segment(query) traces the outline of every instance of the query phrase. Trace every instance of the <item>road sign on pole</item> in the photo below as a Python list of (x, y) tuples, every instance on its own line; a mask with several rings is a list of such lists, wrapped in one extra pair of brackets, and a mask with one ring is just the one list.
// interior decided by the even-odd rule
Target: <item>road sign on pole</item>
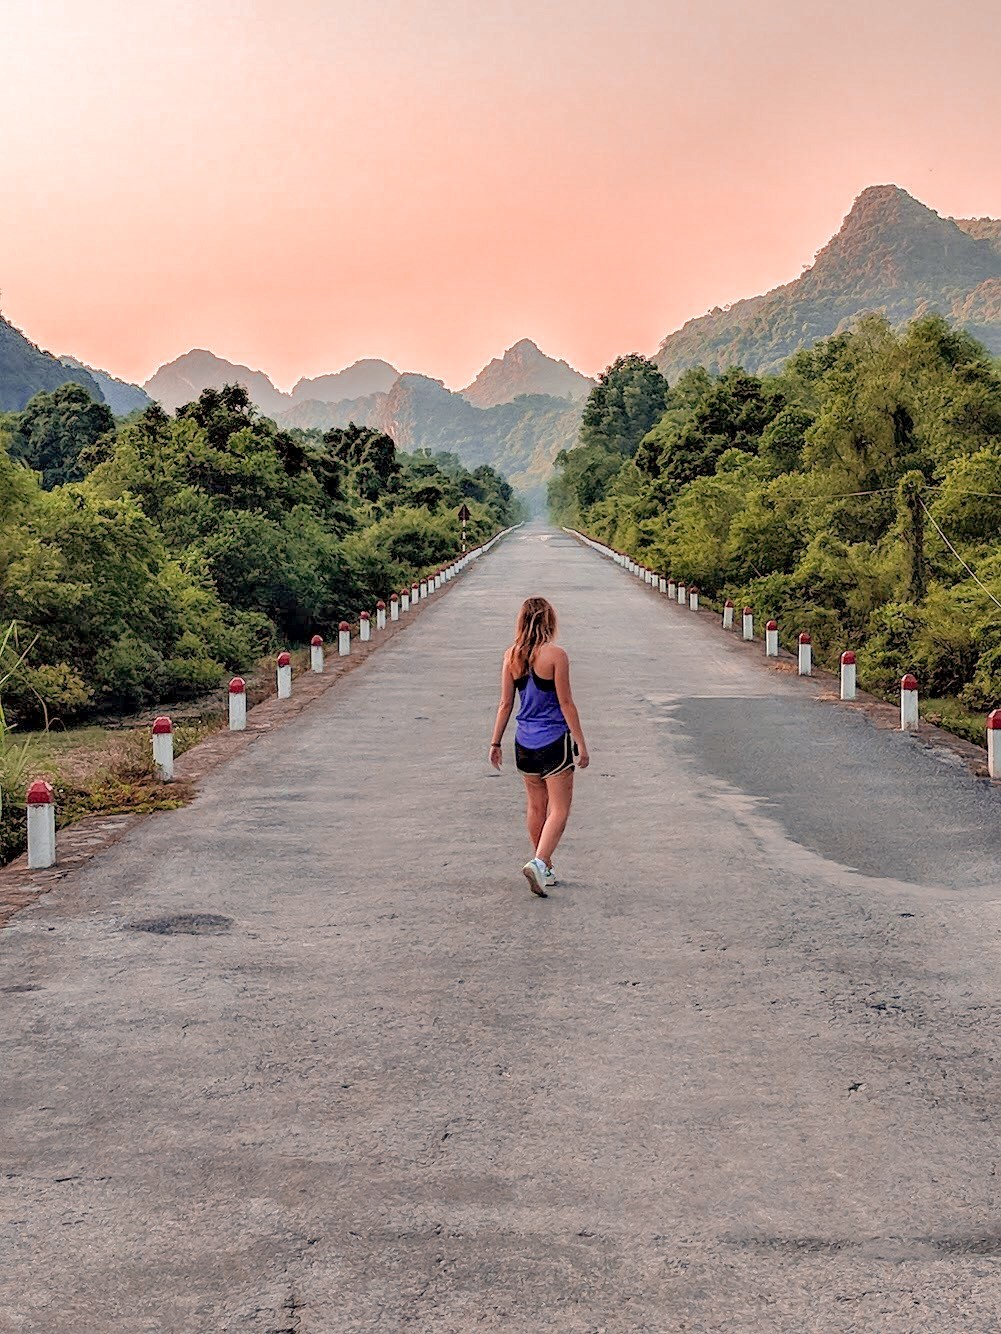
[(466, 551), (466, 523), (472, 515), (467, 505), (464, 502), (457, 513), (457, 517), (460, 519), (462, 527), (462, 554), (465, 555)]

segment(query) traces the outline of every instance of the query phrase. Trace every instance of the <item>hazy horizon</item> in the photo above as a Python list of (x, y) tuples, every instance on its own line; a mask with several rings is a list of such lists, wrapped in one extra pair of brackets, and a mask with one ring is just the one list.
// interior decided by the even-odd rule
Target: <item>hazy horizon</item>
[(456, 0), (389, 0), (374, 8), (342, 0), (200, 5), (41, 0), (0, 13), (0, 38), (8, 55), (0, 97), (5, 129), (0, 158), (17, 202), (0, 219), (2, 312), (41, 346), (138, 382), (194, 347), (265, 372), (281, 388), (373, 356), (460, 388), (521, 337), (592, 377), (621, 352), (653, 352), (663, 337), (693, 316), (794, 279), (838, 227), (855, 197), (869, 185), (896, 183), (944, 216), (1000, 215), (1001, 191), (993, 129), (1001, 98), (995, 75), (1001, 44), (994, 4), (973, 0), (957, 14), (932, 4), (765, 0), (751, 12), (733, 0), (704, 5), (637, 0), (624, 18), (594, 0), (509, 1), (502, 10), (469, 12)]

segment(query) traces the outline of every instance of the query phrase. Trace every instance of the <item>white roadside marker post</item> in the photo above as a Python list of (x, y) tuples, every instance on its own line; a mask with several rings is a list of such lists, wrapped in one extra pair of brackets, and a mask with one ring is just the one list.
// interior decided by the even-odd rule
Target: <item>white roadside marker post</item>
[(400, 607), (403, 613), (409, 612), (410, 606), (410, 589), (403, 589), (400, 595)]
[(152, 727), (152, 740), (153, 762), (157, 777), (163, 782), (172, 781), (174, 772), (173, 733), (171, 718), (159, 715), (154, 721)]
[(667, 582), (664, 576), (660, 575), (658, 579), (659, 592), (662, 594), (667, 594)]
[(54, 792), (52, 785), (44, 780), (35, 780), (28, 787), (26, 796), (27, 816), (28, 869), (45, 869), (54, 865), (56, 861), (56, 838)]
[(695, 612), (699, 612), (699, 597), (700, 591), (698, 586), (694, 584), (689, 591), (689, 606), (691, 611)]
[(310, 667), (312, 672), (320, 674), (324, 672), (324, 646), (322, 637), (318, 635), (314, 635), (311, 640), (310, 653)]
[(811, 637), (808, 633), (804, 632), (799, 635), (798, 666), (798, 676), (812, 676), (812, 642)]
[(856, 700), (857, 684), (856, 652), (848, 650), (841, 655), (840, 691), (840, 698), (844, 701)]
[(428, 595), (428, 584), (426, 579), (421, 579), (419, 586), (419, 596), (421, 600), (425, 599)]
[(687, 602), (687, 588), (685, 582), (680, 582), (678, 585), (678, 604), (684, 606)]
[(398, 594), (392, 593), (390, 601), (390, 618), (392, 622), (398, 622), (400, 613), (400, 598)]
[(753, 628), (753, 609), (748, 606), (744, 606), (742, 614), (742, 636), (744, 641), (752, 641), (754, 637)]
[(371, 638), (370, 614), (366, 611), (360, 612), (360, 631), (359, 635), (361, 642), (368, 642)]
[(776, 620), (769, 620), (766, 625), (765, 648), (766, 656), (773, 657), (777, 657), (779, 652), (778, 637), (778, 626)]
[(677, 596), (677, 581), (670, 577), (667, 582), (667, 595), (670, 601), (675, 601)]
[(246, 730), (247, 720), (247, 709), (246, 686), (244, 679), (240, 677), (235, 677), (229, 682), (228, 693), (228, 722), (229, 730), (234, 731)]
[(734, 622), (734, 604), (732, 599), (727, 599), (724, 605), (722, 619), (722, 628), (725, 630), (732, 630)]
[(376, 626), (377, 630), (385, 630), (386, 626), (386, 605), (384, 601), (380, 599), (377, 603), (376, 610), (377, 622)]
[(277, 680), (277, 696), (279, 700), (290, 699), (292, 692), (292, 679), (291, 654), (285, 651), (278, 655), (276, 676)]
[(411, 607), (415, 606), (419, 601), (421, 596), (421, 591), (419, 586), (416, 582), (412, 584), (410, 591), (410, 601)]
[(338, 643), (338, 650), (339, 656), (348, 656), (350, 653), (351, 640), (350, 631), (350, 624), (346, 621), (339, 622)]
[(986, 724), (987, 732), (988, 770), (991, 779), (1001, 779), (1001, 709), (995, 709), (988, 715)]
[(900, 681), (900, 728), (903, 732), (916, 729), (919, 723), (918, 684), (917, 680), (912, 674), (908, 673)]

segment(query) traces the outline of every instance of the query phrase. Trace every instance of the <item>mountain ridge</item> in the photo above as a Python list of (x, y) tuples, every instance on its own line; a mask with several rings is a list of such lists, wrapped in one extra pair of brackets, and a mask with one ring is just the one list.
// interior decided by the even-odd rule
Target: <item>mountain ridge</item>
[(96, 379), (84, 369), (68, 365), (52, 354), (42, 349), (0, 314), (0, 411), (20, 411), (37, 392), (49, 392), (69, 381), (80, 383), (97, 402), (105, 402), (104, 395)]
[(573, 368), (564, 360), (556, 360), (545, 355), (531, 339), (524, 338), (503, 353), (501, 357), (492, 359), (460, 393), (467, 401), (482, 409), (511, 401), (524, 394), (541, 394), (555, 398), (575, 400), (586, 398), (596, 382)]
[(105, 371), (88, 365), (73, 356), (61, 355), (59, 359), (66, 365), (86, 372), (98, 383), (105, 400), (116, 416), (125, 416), (137, 409), (141, 410), (150, 405), (152, 399), (141, 387), (116, 377)]
[(840, 227), (800, 277), (760, 295), (744, 299), (691, 320), (663, 340), (653, 360), (670, 379), (697, 364), (717, 372), (737, 363), (753, 373), (775, 371), (793, 351), (842, 330), (867, 311), (882, 311), (895, 325), (935, 309), (967, 328), (996, 353), (1001, 353), (1001, 321), (996, 286), (1001, 277), (1001, 223), (991, 219), (968, 220), (965, 226), (941, 216), (896, 185), (870, 186), (859, 195)]

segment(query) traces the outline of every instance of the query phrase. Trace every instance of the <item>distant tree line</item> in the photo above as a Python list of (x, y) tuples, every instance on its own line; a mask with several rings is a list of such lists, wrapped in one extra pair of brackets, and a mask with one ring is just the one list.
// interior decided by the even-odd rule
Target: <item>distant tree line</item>
[(810, 631), (821, 660), (833, 665), (844, 648), (857, 649), (862, 682), (874, 689), (888, 689), (904, 671), (914, 671), (930, 696), (957, 696), (968, 709), (984, 710), (1001, 702), (1001, 376), (990, 354), (968, 334), (931, 315), (895, 332), (882, 317), (868, 316), (853, 329), (795, 353), (777, 375), (754, 376), (736, 366), (717, 376), (694, 368), (671, 385), (645, 357), (622, 357), (607, 370), (587, 402), (579, 445), (560, 454), (549, 494), (553, 514), (720, 598), (727, 595), (779, 620), (787, 633)]
[(31, 724), (47, 713), (65, 720), (98, 710), (133, 710), (153, 701), (203, 692), (274, 648), (324, 633), (457, 553), (460, 537), (455, 511), (465, 501), (472, 512), (468, 532), (474, 542), (515, 521), (521, 510), (510, 485), (489, 465), (469, 471), (453, 455), (408, 456), (381, 432), (352, 425), (322, 433), (280, 429), (256, 412), (242, 386), (211, 389), (170, 417), (157, 404), (121, 422), (74, 383), (35, 396), (21, 412), (0, 415), (0, 627), (16, 626), (7, 647), (33, 645), (4, 686), (3, 707), (22, 724)]

